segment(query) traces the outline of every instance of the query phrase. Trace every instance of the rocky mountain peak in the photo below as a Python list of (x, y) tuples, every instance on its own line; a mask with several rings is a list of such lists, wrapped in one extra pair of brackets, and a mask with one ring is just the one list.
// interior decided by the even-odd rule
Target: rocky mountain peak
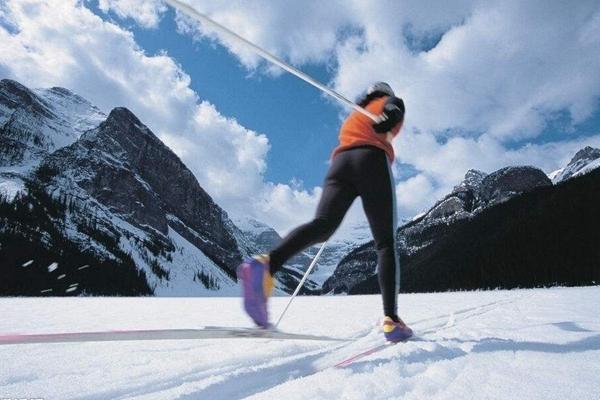
[(59, 95), (66, 96), (75, 96), (80, 97), (71, 91), (68, 89), (61, 87), (56, 87), (56, 86), (49, 89), (48, 88), (49, 91)]
[(476, 192), (478, 191), (484, 178), (487, 176), (487, 173), (479, 170), (471, 169), (466, 173), (462, 182), (458, 185), (453, 188), (453, 193), (462, 192), (466, 190), (470, 190)]
[(116, 141), (129, 155), (130, 162), (143, 162), (142, 152), (150, 153), (146, 159), (161, 153), (169, 154), (167, 158), (177, 163), (177, 169), (187, 169), (175, 154), (155, 136), (155, 134), (145, 125), (128, 109), (124, 107), (115, 107), (109, 114), (106, 120), (100, 124), (95, 135), (102, 137), (109, 137)]
[(553, 183), (557, 184), (576, 176), (582, 175), (600, 167), (600, 149), (588, 146), (578, 151), (571, 160), (565, 167), (551, 173), (550, 176)]
[(463, 181), (466, 185), (479, 187), (480, 185), (483, 180), (488, 174), (482, 171), (473, 169), (469, 169), (466, 174), (465, 174), (464, 181)]
[(589, 161), (594, 160), (600, 158), (600, 149), (596, 148), (592, 148), (591, 146), (587, 146), (577, 152), (569, 163), (571, 165), (581, 161)]
[(105, 124), (117, 125), (122, 128), (125, 127), (129, 127), (129, 128), (142, 125), (142, 124), (139, 120), (130, 110), (125, 107), (117, 107), (112, 109), (107, 118)]
[(130, 110), (125, 107), (116, 107), (111, 110), (106, 120), (99, 125), (99, 130), (105, 133), (111, 134), (116, 140), (120, 137), (133, 137), (141, 135), (145, 136), (147, 135), (154, 136), (149, 130)]
[(481, 200), (489, 205), (490, 204), (504, 201), (516, 194), (527, 192), (539, 187), (552, 185), (552, 183), (545, 173), (537, 168), (529, 166), (513, 166), (503, 168), (490, 174), (484, 178), (481, 184)]

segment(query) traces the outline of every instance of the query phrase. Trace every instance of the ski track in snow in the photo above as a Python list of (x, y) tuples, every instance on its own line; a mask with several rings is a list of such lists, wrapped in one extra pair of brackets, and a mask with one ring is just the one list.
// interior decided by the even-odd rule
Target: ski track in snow
[[(284, 331), (341, 337), (354, 337), (354, 341), (342, 343), (251, 339), (130, 342), (0, 346), (0, 398), (121, 399), (380, 399), (397, 398), (416, 399), (511, 398), (534, 399), (597, 399), (600, 385), (600, 320), (596, 311), (600, 304), (600, 287), (489, 291), (400, 295), (401, 316), (414, 328), (417, 337), (409, 342), (386, 346), (342, 368), (332, 367), (343, 360), (383, 343), (379, 328), (380, 296), (335, 296), (298, 298), (280, 326)], [(124, 329), (190, 328), (207, 325), (249, 326), (249, 322), (241, 311), (239, 298), (6, 298), (0, 300), (0, 332), (30, 333)], [(274, 298), (271, 306), (273, 319), (284, 308), (286, 298)]]

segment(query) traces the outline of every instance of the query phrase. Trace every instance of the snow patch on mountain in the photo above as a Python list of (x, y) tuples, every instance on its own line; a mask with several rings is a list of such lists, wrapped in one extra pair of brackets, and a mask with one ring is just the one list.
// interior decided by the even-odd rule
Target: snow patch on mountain
[(555, 184), (565, 181), (571, 178), (585, 174), (595, 169), (600, 167), (600, 149), (594, 148), (587, 146), (576, 153), (569, 163), (563, 168), (553, 172), (549, 175), (551, 180)]
[[(352, 224), (347, 226), (343, 225), (330, 239), (326, 245), (324, 250), (313, 271), (309, 277), (321, 287), (327, 279), (331, 276), (342, 259), (353, 250), (372, 239), (370, 228), (366, 222)], [(314, 246), (308, 254), (313, 258), (320, 246)]]
[(0, 196), (1, 196), (10, 201), (11, 201), (21, 192), (25, 191), (25, 186), (23, 180), (17, 176), (14, 176), (0, 172)]

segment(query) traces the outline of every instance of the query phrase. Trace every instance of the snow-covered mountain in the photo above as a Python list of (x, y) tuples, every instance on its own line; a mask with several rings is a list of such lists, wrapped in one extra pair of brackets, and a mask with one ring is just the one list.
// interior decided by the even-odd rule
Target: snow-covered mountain
[[(121, 249), (131, 254), (138, 268), (143, 269), (155, 294), (185, 295), (194, 293), (194, 285), (201, 289), (216, 289), (221, 292), (234, 286), (235, 268), (243, 257), (231, 229), (227, 226), (228, 216), (200, 186), (193, 175), (172, 151), (167, 147), (126, 108), (115, 108), (99, 126), (86, 132), (73, 144), (58, 150), (43, 160), (37, 173), (43, 188), (55, 198), (66, 197), (67, 201), (75, 200), (74, 211), (67, 214), (66, 221), (72, 241), (82, 241), (82, 226), (93, 217), (97, 228), (117, 240)], [(199, 279), (202, 274), (214, 283), (204, 286), (193, 281)], [(99, 247), (96, 252), (102, 254), (103, 248)]]
[(587, 146), (576, 153), (567, 166), (551, 173), (549, 176), (553, 183), (556, 184), (565, 181), (570, 178), (582, 175), (600, 167), (600, 149), (594, 148)]
[[(107, 116), (83, 98), (63, 88), (42, 89), (33, 91), (14, 81), (2, 80), (0, 85), (0, 190), (0, 254), (3, 277), (0, 294), (143, 294), (187, 296), (192, 295), (237, 295), (239, 291), (234, 270), (243, 258), (258, 252), (265, 244), (238, 228), (204, 190), (181, 160), (126, 108), (115, 108)], [(298, 281), (298, 274), (287, 274), (278, 284), (280, 293), (289, 291)]]
[[(553, 186), (551, 181), (541, 170), (531, 167), (506, 167), (488, 175), (480, 171), (468, 171), (463, 181), (430, 209), (398, 229), (398, 248), (402, 265), (402, 290), (439, 290), (502, 286), (507, 287), (546, 284), (552, 282), (574, 283), (593, 282), (598, 272), (578, 264), (570, 272), (562, 267), (571, 253), (563, 248), (580, 249), (577, 256), (587, 260), (600, 259), (600, 255), (590, 243), (594, 236), (591, 232), (599, 221), (594, 204), (600, 201), (597, 174), (584, 181), (573, 182), (569, 185)], [(371, 241), (343, 257), (332, 276), (323, 284), (323, 293), (372, 293), (377, 291), (376, 272), (376, 255)], [(595, 164), (593, 149), (586, 148), (578, 153), (566, 169), (578, 176)], [(546, 259), (550, 265), (544, 266), (544, 272), (532, 272)], [(511, 271), (520, 269), (501, 278), (497, 271)], [(475, 260), (484, 260), (485, 265), (474, 266)]]

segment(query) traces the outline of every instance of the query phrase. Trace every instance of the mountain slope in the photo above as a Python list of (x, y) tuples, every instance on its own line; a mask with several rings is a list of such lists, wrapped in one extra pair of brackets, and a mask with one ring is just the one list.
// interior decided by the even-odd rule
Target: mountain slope
[[(208, 293), (232, 294), (237, 293), (234, 270), (242, 256), (229, 226), (227, 216), (200, 187), (192, 174), (164, 144), (128, 110), (118, 107), (96, 128), (88, 131), (72, 144), (62, 148), (43, 158), (35, 173), (26, 180), (30, 192), (48, 193), (50, 201), (57, 201), (62, 211), (50, 225), (55, 234), (92, 258), (90, 267), (85, 273), (98, 270), (98, 265), (110, 260), (123, 267), (132, 265), (142, 273), (150, 289), (142, 291), (162, 295), (186, 295)], [(24, 221), (9, 212), (3, 233), (18, 232), (22, 235), (35, 230), (38, 221)], [(28, 248), (19, 249), (5, 246), (0, 250), (4, 256), (25, 262), (24, 258), (32, 258), (38, 265), (42, 262), (39, 249)], [(72, 275), (74, 264), (68, 257), (57, 255), (53, 261), (70, 273), (69, 280), (76, 279)], [(58, 283), (47, 277), (44, 269), (33, 269), (41, 273), (37, 279), (53, 290)], [(97, 288), (78, 282), (78, 288), (73, 294), (85, 292), (99, 293)], [(12, 271), (4, 271), (5, 275), (20, 276), (18, 268), (13, 265)], [(54, 239), (45, 246), (49, 250), (58, 245)], [(114, 288), (109, 285), (101, 293), (111, 293)], [(17, 282), (14, 287), (18, 288), (24, 285)], [(132, 293), (128, 288), (124, 293)]]
[[(597, 175), (592, 172), (590, 178), (580, 181), (581, 177), (554, 187), (542, 171), (529, 167), (508, 167), (487, 175), (477, 171), (469, 171), (462, 183), (425, 213), (398, 230), (398, 247), (401, 263), (401, 287), (403, 291), (417, 291), (547, 285), (556, 283), (569, 284), (592, 283), (600, 272), (595, 252), (593, 229), (600, 221), (594, 205), (599, 196)], [(342, 293), (375, 293), (379, 291), (376, 279), (376, 257), (372, 243), (367, 243), (346, 256), (323, 288), (325, 292)], [(569, 262), (572, 252), (564, 249), (575, 249), (580, 260), (587, 260), (587, 264)], [(570, 271), (561, 271), (560, 265), (574, 265)], [(558, 229), (564, 230), (565, 235), (557, 234)]]
[(0, 172), (0, 221), (0, 259), (5, 260), (0, 267), (4, 279), (0, 287), (0, 294), (129, 294), (181, 295), (208, 294), (232, 295), (239, 293), (234, 269), (254, 248), (241, 239), (241, 234), (225, 213), (200, 186), (193, 175), (175, 154), (126, 108), (116, 108), (107, 116), (81, 97), (61, 88), (31, 90), (14, 81), (2, 80), (0, 86), (0, 158), (3, 166)]
[(556, 184), (567, 180), (567, 179), (587, 173), (595, 169), (600, 167), (600, 149), (597, 149), (587, 146), (576, 153), (567, 166), (552, 173), (551, 176), (552, 181)]

